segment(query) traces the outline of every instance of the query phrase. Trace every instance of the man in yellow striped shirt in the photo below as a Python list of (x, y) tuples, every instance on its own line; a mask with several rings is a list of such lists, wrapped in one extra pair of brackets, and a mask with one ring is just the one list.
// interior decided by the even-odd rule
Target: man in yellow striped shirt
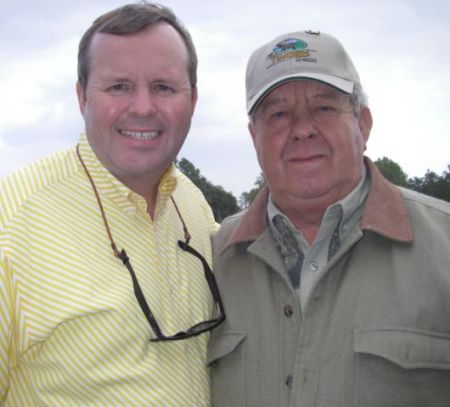
[[(0, 406), (210, 406), (209, 382), (205, 359), (207, 335), (203, 334), (224, 319), (219, 296), (209, 266), (211, 259), (210, 237), (217, 230), (212, 213), (201, 192), (173, 166), (173, 162), (187, 135), (197, 99), (196, 77), (197, 59), (190, 35), (169, 9), (148, 2), (119, 8), (99, 17), (83, 36), (79, 46), (77, 95), (86, 130), (76, 147), (47, 157), (3, 179), (0, 190)], [(216, 319), (210, 318), (214, 302), (221, 316)]]

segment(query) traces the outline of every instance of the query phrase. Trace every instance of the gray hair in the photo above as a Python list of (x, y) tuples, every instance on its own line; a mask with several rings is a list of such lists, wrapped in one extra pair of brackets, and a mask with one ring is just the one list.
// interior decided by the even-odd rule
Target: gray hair
[(350, 99), (350, 103), (353, 109), (355, 115), (358, 116), (363, 108), (368, 106), (368, 98), (363, 89), (361, 84), (357, 83), (354, 87), (353, 93), (349, 95)]

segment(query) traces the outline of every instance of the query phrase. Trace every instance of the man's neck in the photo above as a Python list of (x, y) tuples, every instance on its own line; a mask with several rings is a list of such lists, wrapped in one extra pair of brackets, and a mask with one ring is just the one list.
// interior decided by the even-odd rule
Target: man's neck
[(291, 221), (298, 230), (300, 230), (309, 244), (313, 244), (321, 225), (323, 217), (328, 206), (328, 203), (326, 206), (322, 204), (321, 206), (317, 205), (312, 202), (308, 202), (303, 205), (295, 205), (283, 208), (280, 208)]
[(279, 208), (290, 220), (297, 229), (300, 230), (309, 244), (313, 243), (320, 229), (324, 215), (328, 208), (348, 195), (356, 186), (356, 185), (338, 195), (331, 193), (312, 198), (303, 199), (298, 197), (299, 196), (292, 195), (282, 200), (282, 204), (278, 203), (275, 196), (274, 201)]

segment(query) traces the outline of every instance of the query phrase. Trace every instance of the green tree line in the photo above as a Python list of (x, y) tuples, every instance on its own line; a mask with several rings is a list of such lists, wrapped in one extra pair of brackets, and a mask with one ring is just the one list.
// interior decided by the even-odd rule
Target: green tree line
[(445, 201), (450, 202), (450, 172), (447, 170), (440, 175), (428, 169), (423, 177), (417, 177), (409, 178), (398, 164), (392, 160), (386, 157), (382, 157), (374, 162), (385, 177), (393, 183), (399, 186), (411, 189), (416, 191)]
[[(176, 162), (177, 167), (202, 191), (206, 199), (213, 210), (216, 221), (220, 222), (226, 217), (248, 207), (254, 199), (265, 183), (264, 177), (262, 173), (258, 175), (252, 188), (248, 192), (243, 192), (238, 200), (231, 192), (226, 192), (222, 186), (214, 184), (201, 174), (199, 170), (187, 158), (183, 158)], [(384, 176), (393, 183), (399, 186), (407, 188), (450, 202), (450, 171), (445, 171), (440, 175), (432, 171), (428, 170), (423, 177), (419, 177), (409, 178), (403, 170), (400, 165), (386, 157), (375, 160), (375, 164)]]
[(230, 192), (225, 191), (223, 187), (218, 185), (215, 185), (204, 177), (200, 172), (190, 161), (185, 158), (183, 158), (176, 162), (176, 166), (201, 190), (213, 211), (216, 221), (221, 222), (224, 218), (237, 212), (241, 209), (240, 208), (234, 195)]

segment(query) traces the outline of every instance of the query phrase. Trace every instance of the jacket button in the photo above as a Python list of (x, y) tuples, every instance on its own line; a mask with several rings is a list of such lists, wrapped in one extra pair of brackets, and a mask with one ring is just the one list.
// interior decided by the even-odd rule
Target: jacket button
[(293, 314), (293, 307), (290, 305), (286, 305), (284, 308), (284, 313), (286, 317), (291, 317)]
[(285, 382), (286, 386), (290, 389), (292, 388), (293, 380), (293, 379), (292, 375), (288, 375), (286, 378)]

